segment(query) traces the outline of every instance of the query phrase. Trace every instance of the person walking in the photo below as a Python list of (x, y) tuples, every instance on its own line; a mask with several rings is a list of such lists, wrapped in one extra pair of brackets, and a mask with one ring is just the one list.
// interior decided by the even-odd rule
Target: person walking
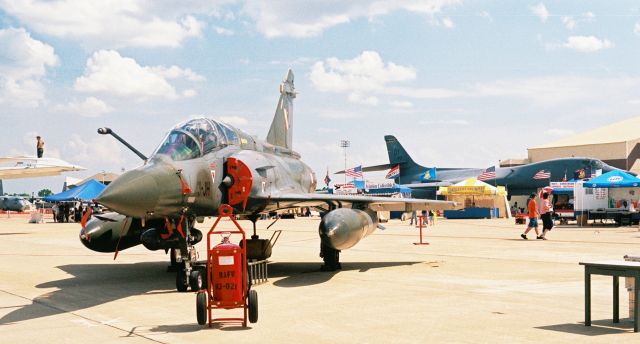
[(543, 233), (537, 239), (547, 240), (546, 235), (553, 227), (553, 220), (552, 216), (553, 210), (552, 203), (547, 192), (544, 192), (542, 196), (542, 202), (541, 217), (543, 224)]
[(39, 136), (36, 137), (37, 141), (36, 143), (37, 153), (37, 158), (41, 158), (43, 157), (44, 147), (45, 141)]
[(417, 219), (417, 213), (414, 209), (414, 211), (412, 211), (411, 215), (410, 226), (413, 226), (415, 222), (416, 226), (418, 224)]
[(532, 193), (529, 198), (528, 205), (528, 213), (529, 223), (524, 233), (520, 235), (523, 239), (527, 240), (527, 234), (531, 229), (535, 229), (537, 239), (541, 239), (538, 227), (538, 208), (537, 203), (535, 199), (535, 193)]

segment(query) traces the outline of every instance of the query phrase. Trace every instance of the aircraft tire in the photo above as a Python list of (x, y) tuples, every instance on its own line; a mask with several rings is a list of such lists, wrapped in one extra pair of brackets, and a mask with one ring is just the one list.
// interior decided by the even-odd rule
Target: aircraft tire
[(200, 270), (193, 269), (190, 274), (189, 283), (190, 287), (192, 291), (198, 291), (204, 288), (204, 279)]
[(176, 288), (178, 292), (185, 292), (187, 291), (189, 286), (184, 270), (180, 270), (179, 269), (176, 275)]
[(205, 325), (207, 321), (207, 293), (203, 291), (201, 291), (197, 293), (196, 299), (196, 303), (197, 321), (199, 325)]
[(321, 255), (323, 259), (324, 264), (321, 269), (323, 271), (334, 271), (341, 268), (339, 261), (339, 253), (341, 252), (325, 245), (321, 245), (322, 254)]
[(258, 320), (258, 296), (256, 291), (254, 290), (250, 290), (248, 294), (248, 310), (249, 322), (252, 323), (256, 323)]

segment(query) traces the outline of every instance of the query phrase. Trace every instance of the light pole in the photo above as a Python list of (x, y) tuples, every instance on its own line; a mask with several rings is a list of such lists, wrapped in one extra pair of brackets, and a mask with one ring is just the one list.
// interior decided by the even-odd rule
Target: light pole
[(347, 149), (350, 145), (350, 141), (348, 140), (341, 140), (340, 143), (340, 147), (344, 149), (344, 163), (345, 161), (344, 167), (345, 174), (344, 172), (344, 182), (346, 185), (347, 173), (346, 175), (347, 165)]

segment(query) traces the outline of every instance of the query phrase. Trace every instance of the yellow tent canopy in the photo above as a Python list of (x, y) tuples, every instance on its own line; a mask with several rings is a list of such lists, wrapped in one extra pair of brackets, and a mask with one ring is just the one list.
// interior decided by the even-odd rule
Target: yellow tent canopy
[(461, 182), (447, 187), (440, 187), (438, 193), (438, 194), (443, 195), (466, 195), (475, 196), (488, 195), (486, 196), (494, 195), (503, 196), (507, 194), (504, 186), (499, 186), (495, 187), (488, 184), (475, 178), (469, 178)]

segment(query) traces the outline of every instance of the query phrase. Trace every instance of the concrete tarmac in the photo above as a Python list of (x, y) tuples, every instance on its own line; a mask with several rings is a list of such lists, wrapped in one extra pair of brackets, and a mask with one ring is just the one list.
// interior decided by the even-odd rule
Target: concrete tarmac
[[(259, 322), (246, 328), (235, 326), (217, 326), (211, 329), (196, 324), (195, 293), (175, 292), (175, 274), (166, 272), (168, 257), (161, 251), (152, 253), (141, 246), (122, 251), (114, 262), (113, 255), (93, 252), (83, 247), (78, 238), (80, 224), (28, 224), (26, 218), (0, 219), (0, 343), (256, 343), (571, 343), (623, 343), (640, 342), (640, 334), (633, 333), (633, 324), (627, 317), (628, 295), (621, 280), (621, 324), (612, 324), (612, 282), (610, 277), (592, 276), (592, 327), (584, 327), (584, 271), (579, 261), (621, 259), (626, 254), (640, 254), (640, 234), (637, 227), (596, 227), (556, 226), (546, 241), (538, 240), (530, 233), (528, 242), (519, 238), (525, 226), (513, 224), (513, 220), (441, 220), (425, 231), (429, 245), (417, 246), (418, 230), (404, 222), (392, 220), (384, 231), (378, 231), (341, 255), (343, 270), (334, 273), (320, 272), (318, 218), (278, 221), (273, 228), (284, 230), (271, 258), (269, 282), (255, 287), (259, 296)], [(261, 236), (270, 236), (272, 230), (263, 230), (270, 223), (262, 221), (258, 223)], [(213, 222), (208, 220), (196, 227), (206, 231)], [(217, 314), (222, 317), (240, 315), (237, 310)], [(205, 244), (201, 242), (198, 247), (204, 257)]]

